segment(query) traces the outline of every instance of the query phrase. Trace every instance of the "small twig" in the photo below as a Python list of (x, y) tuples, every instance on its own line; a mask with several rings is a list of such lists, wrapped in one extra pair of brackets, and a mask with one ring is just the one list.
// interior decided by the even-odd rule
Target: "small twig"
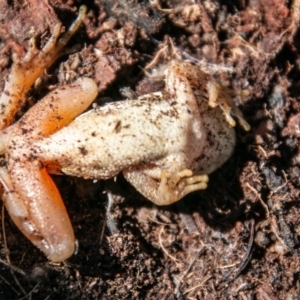
[(266, 212), (266, 218), (268, 219), (270, 215), (268, 207), (264, 202), (255, 188), (253, 187), (247, 182), (245, 185), (253, 191), (261, 204), (265, 210)]
[(4, 203), (2, 206), (2, 220), (1, 218), (2, 224), (2, 230), (4, 246), (4, 251), (6, 255), (6, 260), (7, 258), (8, 263), (10, 263), (10, 259), (8, 254), (9, 252), (7, 245), (6, 235), (5, 228), (5, 216)]
[(257, 148), (259, 151), (264, 157), (266, 160), (268, 157), (268, 156), (266, 152), (263, 148), (262, 146), (261, 148), (260, 144), (258, 147), (257, 145)]
[(114, 204), (113, 194), (109, 191), (107, 191), (107, 198), (108, 200), (106, 212), (106, 225), (110, 233), (111, 234), (115, 234), (119, 231), (116, 224), (115, 219), (111, 212)]
[(210, 275), (208, 276), (200, 283), (195, 286), (192, 287), (185, 291), (184, 291), (183, 295), (184, 295), (194, 290), (199, 287), (200, 287), (207, 281), (213, 277), (214, 276)]
[(219, 269), (222, 269), (231, 268), (239, 264), (240, 264), (240, 262), (236, 262), (234, 263), (222, 266), (219, 266)]
[(0, 273), (0, 278), (9, 286), (10, 286), (13, 291), (18, 295), (20, 295), (20, 293), (6, 280)]
[(184, 271), (182, 275), (179, 279), (174, 291), (175, 296), (178, 293), (179, 289), (180, 286), (182, 281), (187, 274), (189, 272), (193, 265), (195, 261), (199, 256), (200, 252), (201, 252), (202, 248), (198, 251), (197, 252), (195, 256), (194, 256), (186, 270)]
[(285, 180), (285, 183), (278, 187), (273, 191), (271, 191), (271, 195), (275, 194), (277, 192), (285, 186), (286, 186), (288, 182), (285, 172), (282, 170), (282, 173)]
[(27, 276), (27, 274), (21, 269), (15, 266), (10, 263), (5, 262), (4, 260), (0, 259), (0, 263), (1, 263), (14, 271), (24, 276)]
[(286, 33), (291, 32), (291, 37), (293, 37), (294, 36), (297, 29), (298, 29), (299, 23), (299, 19), (300, 1), (298, 0), (293, 0), (291, 4), (292, 18), (291, 25), (285, 30), (280, 34), (280, 38), (282, 38)]
[(183, 57), (181, 58), (187, 60), (197, 65), (201, 68), (201, 70), (211, 75), (214, 75), (223, 72), (229, 73), (233, 73), (234, 72), (234, 68), (230, 67), (220, 64), (208, 63), (205, 59), (201, 59), (201, 60), (194, 57), (187, 52), (176, 46), (174, 46), (174, 49)]
[(242, 292), (240, 294), (243, 300), (247, 300), (248, 299), (246, 295)]
[(14, 272), (14, 268), (12, 266), (9, 254), (9, 250), (7, 244), (6, 234), (5, 229), (5, 214), (4, 203), (2, 206), (2, 227), (3, 237), (4, 247), (7, 263), (8, 267), (9, 265), (10, 271), (16, 283), (20, 289), (23, 294), (26, 295), (26, 292), (22, 286), (19, 281), (16, 277)]
[(151, 68), (157, 64), (158, 62), (158, 61), (163, 53), (164, 52), (166, 51), (169, 46), (165, 46), (161, 49), (160, 49), (150, 63), (147, 64), (144, 69), (146, 70)]
[(99, 243), (101, 246), (104, 236), (104, 235), (106, 224), (106, 220), (104, 220), (103, 222), (102, 220), (102, 225), (100, 235)]
[(170, 254), (168, 252), (164, 246), (163, 247), (162, 239), (161, 235), (164, 230), (164, 226), (162, 226), (160, 231), (159, 234), (159, 244), (167, 256), (172, 259), (175, 263), (177, 267), (181, 267), (182, 265), (179, 263), (178, 262), (176, 258)]
[(279, 236), (277, 223), (275, 219), (273, 218), (275, 217), (271, 218), (271, 228), (273, 233), (279, 242), (287, 248), (285, 249), (289, 249), (288, 245), (287, 245), (283, 239)]
[(227, 274), (222, 280), (224, 282), (220, 287), (221, 290), (226, 288), (226, 286), (227, 286), (238, 277), (245, 268), (249, 262), (252, 256), (251, 254), (253, 242), (254, 240), (254, 228), (255, 222), (253, 218), (250, 222), (251, 227), (250, 230), (250, 237), (246, 253), (239, 266), (238, 269), (232, 278), (225, 282), (224, 281), (231, 276), (231, 274), (235, 271), (234, 269)]
[[(27, 293), (28, 294), (23, 297), (17, 300), (22, 300), (27, 298), (31, 299), (31, 296), (34, 291), (40, 284), (40, 282), (38, 282), (33, 288), (32, 290)], [(49, 296), (46, 298), (47, 299)]]

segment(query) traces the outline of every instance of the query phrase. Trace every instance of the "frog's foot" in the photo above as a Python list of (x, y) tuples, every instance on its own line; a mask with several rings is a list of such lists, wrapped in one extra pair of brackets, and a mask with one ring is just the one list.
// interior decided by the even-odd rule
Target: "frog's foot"
[(179, 200), (188, 194), (195, 191), (200, 190), (206, 189), (208, 181), (209, 180), (207, 175), (193, 175), (193, 171), (186, 169), (181, 171), (176, 174), (171, 174), (166, 170), (162, 170), (161, 175), (161, 179), (160, 183), (158, 187), (159, 203), (155, 204), (162, 205), (168, 205), (173, 203)]
[(137, 167), (123, 171), (124, 177), (142, 194), (147, 198), (157, 205), (169, 205), (179, 200), (185, 196), (190, 193), (198, 190), (202, 190), (207, 188), (208, 179), (208, 175), (193, 175), (193, 171), (185, 169), (175, 174), (171, 174), (166, 170), (162, 170), (161, 174), (161, 178), (159, 181), (147, 175), (140, 169)]
[(239, 123), (243, 128), (246, 132), (250, 130), (250, 126), (244, 118), (242, 113), (233, 100), (232, 96), (235, 95), (244, 96), (248, 96), (249, 92), (246, 90), (240, 92), (236, 92), (222, 86), (214, 80), (210, 80), (207, 87), (208, 91), (209, 99), (208, 103), (210, 107), (215, 108), (213, 107), (219, 106), (223, 112), (226, 120), (228, 124), (233, 128), (236, 124), (235, 120), (231, 117), (231, 110), (237, 118)]
[(86, 6), (81, 6), (78, 17), (66, 32), (59, 38), (61, 31), (61, 24), (57, 24), (54, 28), (52, 35), (42, 50), (38, 52), (36, 50), (34, 37), (31, 39), (29, 45), (29, 49), (25, 57), (21, 60), (16, 57), (16, 55), (13, 56), (13, 63), (8, 81), (7, 81), (3, 92), (0, 98), (0, 129), (10, 125), (26, 93), (33, 84), (43, 73), (48, 67), (52, 65), (61, 54), (61, 50), (67, 43), (73, 34), (77, 31), (85, 16), (86, 12)]

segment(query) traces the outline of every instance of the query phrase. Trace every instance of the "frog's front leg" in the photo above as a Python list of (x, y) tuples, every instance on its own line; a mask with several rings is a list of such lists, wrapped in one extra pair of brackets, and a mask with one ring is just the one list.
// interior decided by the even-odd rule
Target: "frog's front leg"
[(211, 78), (207, 86), (209, 99), (208, 103), (210, 107), (214, 108), (219, 106), (223, 112), (224, 115), (227, 122), (231, 127), (235, 127), (236, 123), (234, 119), (233, 119), (231, 115), (232, 110), (239, 122), (245, 131), (250, 131), (250, 126), (244, 118), (243, 114), (233, 101), (232, 94), (243, 96), (248, 96), (248, 91), (235, 92), (227, 88), (222, 86)]
[(178, 172), (172, 172), (165, 170), (161, 171), (160, 179), (158, 180), (144, 173), (141, 168), (137, 167), (132, 167), (126, 170), (123, 170), (124, 177), (142, 194), (147, 198), (157, 205), (169, 205), (179, 200), (188, 194), (195, 191), (200, 190), (206, 189), (208, 181), (209, 180), (207, 175), (194, 175), (192, 171), (188, 169), (185, 169)]
[(33, 84), (43, 73), (48, 67), (52, 65), (61, 54), (61, 50), (69, 40), (72, 35), (77, 31), (85, 16), (86, 10), (86, 6), (81, 6), (78, 17), (64, 35), (59, 40), (59, 36), (61, 33), (61, 24), (57, 24), (54, 28), (53, 34), (42, 50), (36, 53), (35, 44), (35, 40), (33, 37), (30, 41), (30, 47), (27, 54), (21, 62), (14, 54), (12, 68), (3, 92), (0, 98), (0, 129), (4, 128), (11, 124), (16, 113), (23, 101), (26, 93)]

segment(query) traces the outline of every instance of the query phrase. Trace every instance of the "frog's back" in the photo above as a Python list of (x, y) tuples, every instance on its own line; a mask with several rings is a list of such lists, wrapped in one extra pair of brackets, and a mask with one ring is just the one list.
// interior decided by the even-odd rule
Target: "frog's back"
[(91, 110), (77, 118), (70, 124), (51, 136), (35, 143), (34, 147), (39, 153), (42, 163), (57, 165), (67, 174), (89, 178), (105, 179), (114, 176), (125, 168), (134, 165), (152, 163), (172, 153), (180, 152), (185, 145), (186, 125), (178, 116), (178, 108), (160, 99), (152, 98), (152, 102), (148, 99), (130, 100), (118, 102)]

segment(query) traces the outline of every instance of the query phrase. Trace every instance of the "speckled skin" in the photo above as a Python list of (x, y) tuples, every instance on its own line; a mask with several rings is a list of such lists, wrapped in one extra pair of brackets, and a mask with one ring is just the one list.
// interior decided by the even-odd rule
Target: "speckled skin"
[(174, 196), (169, 194), (169, 198), (159, 195), (156, 191), (161, 179), (162, 170), (166, 170), (171, 177), (177, 177), (182, 170), (192, 170), (193, 174), (207, 174), (212, 172), (226, 161), (232, 153), (235, 143), (235, 134), (233, 129), (228, 126), (222, 113), (219, 108), (212, 109), (208, 106), (208, 102), (205, 96), (205, 85), (210, 78), (196, 67), (182, 61), (172, 61), (166, 69), (166, 90), (162, 93), (150, 94), (135, 100), (129, 100), (112, 103), (89, 111), (75, 119), (72, 123), (50, 136), (29, 144), (28, 153), (34, 153), (42, 163), (55, 173), (60, 173), (87, 178), (100, 179), (110, 178), (122, 171), (127, 179), (143, 194), (150, 200), (159, 205), (168, 205), (180, 199), (183, 195), (175, 193), (177, 187), (172, 187)]
[(45, 253), (50, 260), (60, 262), (71, 256), (78, 247), (69, 218), (60, 194), (48, 173), (64, 173), (70, 175), (96, 179), (106, 179), (114, 176), (120, 172), (147, 198), (158, 205), (167, 205), (179, 200), (188, 193), (206, 188), (209, 174), (224, 163), (232, 153), (235, 144), (234, 121), (230, 114), (232, 109), (240, 123), (246, 130), (250, 128), (231, 98), (231, 92), (221, 86), (211, 77), (192, 64), (179, 60), (174, 60), (165, 66), (165, 90), (159, 93), (149, 94), (134, 100), (115, 102), (81, 114), (91, 104), (98, 92), (98, 88), (93, 80), (82, 77), (72, 84), (60, 87), (50, 93), (28, 111), (20, 121), (9, 127), (19, 107), (20, 101), (37, 78), (60, 56), (60, 52), (69, 39), (79, 27), (85, 16), (86, 8), (82, 5), (77, 19), (59, 39), (61, 25), (57, 24), (51, 37), (40, 52), (34, 46), (34, 38), (30, 42), (31, 47), (23, 60), (15, 59), (3, 92), (0, 97), (0, 153), (3, 157), (0, 169), (0, 179), (3, 189), (2, 199), (13, 221), (28, 239)]
[(6, 153), (7, 167), (0, 168), (0, 179), (5, 189), (4, 202), (13, 220), (26, 236), (46, 254), (51, 261), (62, 261), (74, 252), (75, 239), (69, 219), (58, 191), (47, 173), (60, 173), (94, 179), (106, 179), (114, 176), (122, 171), (126, 179), (130, 182), (148, 199), (159, 205), (167, 205), (179, 200), (190, 192), (206, 188), (208, 180), (207, 175), (222, 165), (231, 156), (235, 143), (235, 131), (228, 125), (220, 108), (209, 108), (209, 100), (218, 98), (219, 88), (208, 89), (208, 84), (214, 84), (210, 76), (202, 72), (198, 67), (179, 60), (173, 60), (166, 66), (165, 77), (165, 90), (159, 93), (149, 94), (134, 100), (128, 100), (108, 104), (102, 107), (98, 107), (80, 115), (95, 97), (97, 93), (97, 87), (91, 79), (80, 79), (73, 84), (54, 91), (43, 99), (28, 112), (14, 125), (2, 131), (0, 135), (0, 152)]
[(86, 78), (82, 78), (68, 86), (63, 86), (51, 92), (27, 112), (20, 121), (0, 132), (0, 153), (6, 155), (7, 166), (0, 167), (0, 180), (4, 190), (2, 198), (9, 214), (14, 222), (27, 238), (44, 252), (51, 261), (61, 261), (71, 256), (76, 248), (75, 238), (71, 223), (60, 195), (47, 170), (39, 160), (35, 151), (29, 148), (34, 142), (51, 134), (72, 121), (76, 116), (84, 111), (95, 98), (98, 92), (97, 86), (93, 80)]

